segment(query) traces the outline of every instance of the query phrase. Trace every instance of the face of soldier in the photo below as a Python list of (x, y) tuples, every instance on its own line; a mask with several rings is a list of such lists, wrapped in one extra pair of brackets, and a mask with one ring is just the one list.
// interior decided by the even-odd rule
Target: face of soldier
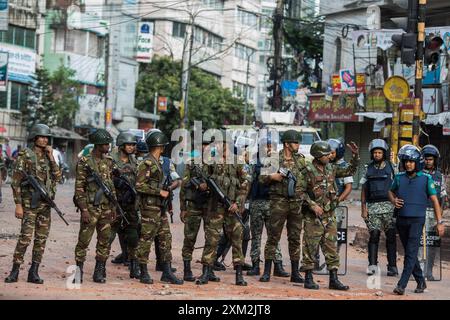
[(136, 144), (124, 144), (123, 149), (127, 155), (135, 153), (136, 148)]
[(293, 142), (289, 143), (286, 144), (288, 150), (292, 152), (290, 153), (297, 153), (299, 149), (299, 143)]
[(336, 151), (334, 150), (333, 149), (329, 155), (329, 159), (332, 163), (336, 158)]
[(95, 146), (99, 152), (105, 154), (109, 152), (110, 144), (100, 144)]
[(330, 155), (325, 155), (319, 158), (318, 159), (321, 164), (325, 165), (329, 163), (330, 161)]
[(39, 147), (40, 148), (45, 148), (48, 144), (48, 137), (42, 136), (37, 136), (35, 139), (35, 146)]
[(404, 162), (404, 166), (407, 173), (410, 174), (414, 172), (415, 171), (415, 167), (416, 165), (415, 161), (410, 160), (407, 160)]
[(431, 157), (425, 157), (425, 168), (429, 170), (433, 169), (434, 167), (434, 162), (435, 160), (433, 156), (429, 156)]
[(372, 151), (373, 158), (375, 162), (380, 162), (384, 159), (383, 158), (384, 151), (379, 149), (376, 149)]

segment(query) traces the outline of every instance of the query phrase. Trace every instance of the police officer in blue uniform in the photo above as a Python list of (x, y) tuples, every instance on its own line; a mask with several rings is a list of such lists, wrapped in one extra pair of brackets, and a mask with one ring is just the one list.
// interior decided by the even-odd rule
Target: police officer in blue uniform
[(404, 295), (407, 284), (409, 279), (412, 274), (417, 283), (414, 293), (423, 293), (426, 288), (426, 284), (424, 276), (418, 260), (418, 250), (423, 229), (425, 222), (426, 211), (429, 199), (432, 203), (437, 223), (437, 231), (439, 236), (444, 235), (444, 225), (442, 219), (442, 211), (437, 196), (436, 189), (432, 177), (422, 171), (424, 163), (422, 155), (419, 149), (412, 145), (406, 145), (400, 151), (398, 157), (405, 171), (400, 173), (395, 176), (389, 195), (389, 199), (396, 209), (397, 213), (396, 226), (405, 252), (403, 272), (399, 281), (393, 292), (399, 295)]
[[(444, 201), (447, 196), (443, 175), (439, 168), (440, 152), (434, 145), (429, 144), (423, 147), (422, 154), (424, 158), (425, 164), (424, 172), (429, 174), (433, 179), (436, 188), (438, 200), (443, 210), (444, 208)], [(426, 251), (426, 263), (424, 273), (425, 271), (425, 278), (432, 281), (434, 280), (433, 271), (436, 255), (440, 247), (429, 247)], [(432, 231), (436, 223), (432, 202), (429, 200), (426, 214), (425, 227), (427, 234)], [(419, 255), (424, 253), (420, 252)]]

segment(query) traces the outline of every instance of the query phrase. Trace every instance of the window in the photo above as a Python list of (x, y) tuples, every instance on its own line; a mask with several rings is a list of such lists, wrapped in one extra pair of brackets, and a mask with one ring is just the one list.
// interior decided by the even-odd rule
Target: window
[(101, 91), (101, 88), (99, 87), (94, 86), (90, 85), (86, 85), (86, 94), (93, 95), (99, 95)]
[(3, 42), (15, 45), (20, 46), (26, 47), (31, 49), (35, 49), (35, 40), (36, 34), (34, 29), (29, 29), (12, 25), (9, 25), (7, 31), (0, 31), (0, 41)]
[[(245, 89), (246, 85), (242, 83), (235, 81), (233, 81), (233, 95), (236, 97), (244, 98), (245, 96)], [(247, 97), (249, 100), (253, 100), (254, 98), (255, 88), (251, 86), (248, 86), (248, 90)]]
[(249, 26), (254, 28), (259, 29), (258, 26), (258, 18), (257, 14), (243, 10), (238, 8), (238, 12), (237, 17), (239, 22), (243, 25)]
[(262, 8), (261, 27), (262, 28), (268, 29), (272, 29), (273, 25), (273, 23), (272, 18), (274, 13), (274, 9), (272, 8)]
[(66, 30), (65, 37), (65, 51), (66, 51), (82, 55), (86, 55), (86, 41), (87, 33), (89, 32), (78, 30)]
[(0, 91), (0, 109), (6, 109), (7, 107), (7, 91)]
[(254, 63), (256, 61), (255, 54), (255, 50), (251, 48), (241, 44), (237, 43), (235, 46), (235, 56), (240, 59), (245, 60), (247, 60), (249, 56), (250, 58), (250, 62)]
[(104, 39), (100, 37), (93, 33), (89, 33), (89, 42), (88, 55), (92, 57), (99, 58), (101, 58), (103, 55)]
[(25, 107), (27, 103), (27, 85), (22, 84), (14, 82), (10, 82), (11, 88), (11, 102), (10, 109), (17, 110), (21, 110), (21, 108)]
[(208, 47), (213, 49), (218, 52), (221, 48), (222, 43), (223, 39), (220, 37), (200, 27), (196, 26), (195, 28), (194, 26), (194, 41), (206, 47)]
[(202, 0), (202, 3), (207, 6), (213, 8), (222, 10), (224, 7), (224, 0)]
[(177, 22), (173, 22), (173, 25), (172, 36), (177, 37), (183, 38), (185, 37), (186, 29), (186, 24)]

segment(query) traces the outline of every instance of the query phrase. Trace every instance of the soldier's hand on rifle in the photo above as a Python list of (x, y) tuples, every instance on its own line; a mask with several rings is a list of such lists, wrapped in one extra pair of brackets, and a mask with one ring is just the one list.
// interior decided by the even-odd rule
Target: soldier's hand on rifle
[(403, 207), (404, 201), (404, 200), (399, 198), (395, 198), (394, 202), (395, 208), (399, 209)]
[(167, 198), (169, 195), (170, 194), (169, 191), (164, 190), (160, 190), (160, 196), (163, 198)]
[(318, 215), (319, 217), (323, 215), (323, 209), (319, 206), (315, 206), (314, 205), (313, 210), (317, 217)]
[(239, 209), (238, 205), (236, 204), (238, 203), (233, 203), (228, 210), (229, 211), (233, 213), (238, 211)]
[(49, 160), (53, 161), (55, 160), (53, 156), (53, 148), (51, 146), (47, 145), (45, 148), (45, 152), (46, 156), (50, 159)]
[(180, 220), (184, 223), (185, 223), (185, 219), (187, 214), (187, 211), (180, 211)]
[(21, 204), (16, 204), (15, 213), (15, 217), (18, 219), (22, 219), (23, 217), (23, 208)]
[(82, 222), (86, 224), (89, 223), (90, 219), (90, 215), (87, 209), (83, 209), (81, 213), (81, 218)]
[(199, 185), (199, 190), (202, 191), (202, 192), (207, 190), (208, 188), (207, 184), (204, 182)]
[(350, 144), (347, 144), (347, 147), (350, 148), (351, 151), (353, 155), (358, 155), (359, 153), (359, 149), (355, 142), (351, 141), (353, 142), (350, 142)]
[(270, 179), (275, 181), (280, 182), (283, 180), (283, 176), (279, 173), (274, 173), (270, 175)]

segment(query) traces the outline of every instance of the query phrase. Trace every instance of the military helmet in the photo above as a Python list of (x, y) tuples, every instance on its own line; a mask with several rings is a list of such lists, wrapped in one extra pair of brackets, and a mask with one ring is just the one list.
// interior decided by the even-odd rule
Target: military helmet
[(407, 161), (412, 161), (416, 162), (415, 171), (420, 171), (423, 169), (424, 165), (424, 159), (421, 152), (419, 148), (413, 145), (409, 144), (407, 144), (400, 149), (398, 153), (398, 158), (403, 166), (404, 169), (404, 162)]
[(330, 139), (327, 141), (330, 146), (331, 150), (334, 151), (332, 150), (336, 151), (336, 157), (334, 161), (337, 161), (343, 158), (345, 153), (345, 147), (343, 142), (338, 139)]
[(301, 134), (298, 131), (294, 130), (287, 130), (282, 134), (281, 141), (283, 143), (300, 143), (301, 138)]
[(145, 141), (141, 140), (142, 141), (137, 142), (136, 148), (137, 152), (142, 153), (148, 153), (149, 151), (147, 145)]
[(169, 144), (169, 141), (165, 135), (159, 130), (157, 131), (153, 131), (149, 132), (146, 136), (146, 143), (149, 149), (153, 147), (160, 146), (164, 146)]
[(314, 158), (318, 159), (322, 157), (322, 156), (326, 156), (330, 154), (331, 152), (331, 148), (328, 142), (326, 141), (317, 141), (311, 146), (310, 153)]
[(428, 144), (422, 148), (422, 154), (424, 157), (427, 156), (432, 156), (439, 160), (440, 157), (440, 153), (438, 149), (438, 148), (431, 144)]
[(380, 149), (384, 151), (384, 155), (383, 158), (386, 159), (388, 151), (389, 148), (387, 143), (382, 139), (374, 139), (370, 142), (369, 146), (369, 150), (371, 157), (372, 161), (373, 159), (373, 150), (378, 149)]
[(118, 136), (116, 142), (116, 146), (120, 147), (121, 146), (125, 144), (135, 144), (137, 143), (136, 138), (134, 134), (130, 132), (121, 132)]
[(111, 135), (107, 130), (103, 129), (97, 129), (97, 130), (90, 134), (88, 138), (89, 139), (89, 143), (91, 143), (95, 145), (107, 144), (112, 143), (113, 139)]
[(47, 125), (43, 124), (35, 124), (31, 129), (28, 136), (28, 140), (33, 140), (38, 136), (51, 137), (51, 131), (49, 127)]

